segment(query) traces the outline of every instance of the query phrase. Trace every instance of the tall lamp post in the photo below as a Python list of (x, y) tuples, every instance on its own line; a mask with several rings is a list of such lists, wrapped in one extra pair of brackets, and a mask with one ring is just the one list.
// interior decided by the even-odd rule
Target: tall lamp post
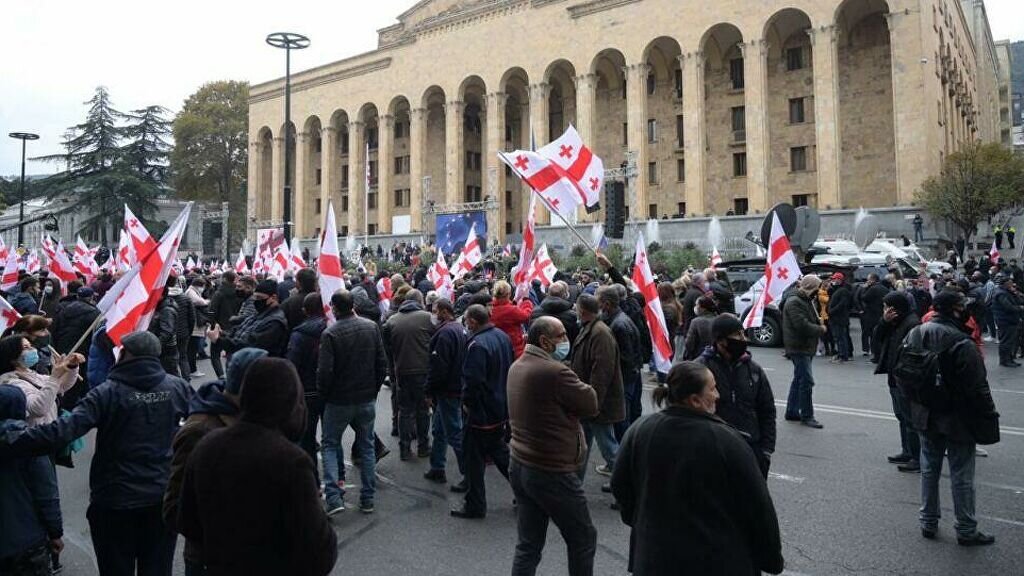
[(25, 183), (25, 170), (26, 142), (30, 140), (39, 140), (39, 134), (23, 132), (11, 132), (8, 137), (22, 140), (21, 170), (20, 197), (18, 235), (18, 246), (23, 246), (24, 223)]
[(301, 34), (286, 32), (278, 32), (267, 35), (266, 42), (272, 46), (286, 51), (285, 102), (285, 138), (284, 142), (285, 152), (284, 179), (283, 231), (285, 242), (291, 242), (291, 200), (292, 184), (291, 167), (292, 163), (290, 105), (290, 53), (292, 49), (306, 49), (310, 44), (309, 38)]

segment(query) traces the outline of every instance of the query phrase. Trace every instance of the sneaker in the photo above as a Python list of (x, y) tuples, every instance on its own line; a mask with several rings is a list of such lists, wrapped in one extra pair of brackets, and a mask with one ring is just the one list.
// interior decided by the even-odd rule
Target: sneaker
[(444, 470), (438, 470), (432, 469), (423, 474), (424, 478), (433, 482), (443, 484), (447, 482), (446, 478), (446, 474)]
[(994, 338), (993, 338), (990, 336), (987, 335), (982, 338), (983, 342), (989, 343), (994, 342)]
[(413, 453), (411, 449), (404, 447), (400, 449), (400, 460), (404, 461), (408, 461), (413, 459)]
[(361, 501), (359, 505), (359, 511), (364, 514), (372, 514), (375, 510), (373, 501)]
[(921, 527), (921, 533), (924, 538), (931, 540), (935, 539), (937, 535), (937, 530), (934, 528), (927, 528)]
[(995, 540), (994, 536), (988, 535), (977, 530), (973, 535), (966, 537), (957, 536), (957, 541), (958, 545), (967, 547), (974, 546), (984, 546), (994, 544)]
[(887, 462), (895, 464), (901, 464), (909, 462), (913, 458), (908, 454), (901, 453), (887, 457)]
[(607, 464), (604, 464), (596, 466), (595, 471), (599, 474), (605, 476), (611, 476), (613, 471)]
[(192, 373), (191, 372), (190, 377), (196, 378), (205, 377), (206, 375), (205, 373), (198, 371), (196, 371)]
[(899, 464), (897, 467), (898, 471), (902, 472), (915, 473), (919, 473), (921, 470), (920, 464), (918, 460), (914, 460), (912, 459), (905, 463)]
[(978, 447), (976, 447), (975, 452), (975, 456), (978, 457), (988, 457), (989, 453), (985, 449)]
[(419, 445), (417, 451), (417, 457), (422, 458), (429, 457), (431, 452), (431, 448), (429, 444), (427, 445)]
[(328, 503), (325, 508), (328, 516), (333, 516), (339, 514), (345, 510), (344, 501), (340, 501), (334, 504)]
[(612, 489), (610, 484), (602, 484), (601, 488), (601, 492), (606, 493), (612, 493)]
[(801, 420), (801, 424), (808, 427), (816, 429), (822, 429), (823, 425), (815, 419), (811, 419), (807, 420)]

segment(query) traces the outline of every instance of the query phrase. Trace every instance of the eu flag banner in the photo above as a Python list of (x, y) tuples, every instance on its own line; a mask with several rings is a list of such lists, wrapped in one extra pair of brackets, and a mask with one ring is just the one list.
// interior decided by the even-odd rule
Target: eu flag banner
[(485, 211), (472, 211), (463, 213), (442, 214), (436, 215), (436, 243), (445, 254), (450, 254), (460, 251), (464, 245), (469, 234), (470, 228), (475, 224), (476, 235), (484, 242), (487, 235), (487, 220)]

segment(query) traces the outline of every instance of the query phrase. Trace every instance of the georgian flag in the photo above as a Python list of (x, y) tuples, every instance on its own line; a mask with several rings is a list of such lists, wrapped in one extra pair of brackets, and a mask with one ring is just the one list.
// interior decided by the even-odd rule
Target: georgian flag
[(286, 241), (278, 245), (269, 267), (269, 274), (273, 276), (279, 281), (283, 280), (285, 272), (291, 270), (292, 264), (291, 255)]
[(125, 203), (124, 228), (128, 233), (132, 250), (129, 254), (129, 266), (134, 266), (139, 260), (143, 258), (156, 248), (156, 242), (142, 223), (134, 214), (129, 207)]
[(1, 236), (0, 239), (0, 260), (6, 260), (9, 252), (9, 248), (5, 244)]
[(41, 248), (48, 260), (48, 262), (52, 263), (55, 257), (56, 247), (49, 235), (43, 232), (41, 239)]
[(460, 254), (454, 265), (454, 278), (457, 280), (469, 272), (479, 263), (482, 258), (482, 253), (479, 240), (476, 234), (474, 221), (470, 228), (469, 234)]
[(502, 258), (507, 258), (512, 256), (511, 244), (507, 243), (506, 244), (503, 249), (501, 254)]
[(603, 186), (604, 170), (603, 161), (592, 153), (590, 149), (584, 145), (580, 136), (571, 123), (561, 137), (540, 148), (537, 152), (555, 164), (561, 169), (583, 194), (583, 202), (585, 206), (590, 207), (596, 205), (599, 200), (599, 194)]
[(723, 263), (723, 259), (718, 250), (716, 246), (714, 246), (709, 260), (710, 267), (715, 267)]
[(557, 268), (553, 263), (548, 251), (546, 244), (543, 244), (537, 251), (531, 264), (527, 280), (531, 282), (534, 279), (539, 279), (544, 287), (550, 286), (554, 279), (554, 275), (558, 272)]
[(317, 260), (318, 286), (326, 318), (329, 324), (335, 320), (330, 304), (331, 298), (335, 292), (344, 288), (343, 268), (337, 240), (338, 235), (332, 200), (328, 200), (325, 217), (325, 223), (320, 241), (319, 254)]
[(34, 274), (38, 272), (41, 268), (41, 263), (35, 249), (33, 249), (28, 252), (26, 259), (26, 271), (30, 274)]
[(439, 296), (446, 299), (450, 299), (453, 292), (451, 275), (441, 250), (437, 250), (437, 255), (436, 260), (428, 269), (427, 277), (434, 286)]
[(10, 250), (5, 262), (3, 274), (0, 278), (0, 290), (9, 292), (17, 286), (19, 274), (19, 258), (16, 250)]
[(185, 270), (190, 271), (194, 270), (196, 268), (196, 264), (192, 257), (190, 256), (189, 256), (185, 264)]
[(527, 276), (529, 267), (533, 260), (536, 239), (535, 232), (535, 218), (536, 198), (534, 194), (530, 194), (530, 201), (527, 216), (527, 221), (523, 231), (523, 241), (520, 247), (520, 252), (519, 261), (512, 271), (513, 284), (516, 286), (529, 282)]
[(127, 232), (122, 228), (119, 235), (119, 243), (116, 255), (116, 262), (117, 268), (123, 271), (129, 270), (131, 266), (132, 256), (132, 246)]
[(66, 284), (77, 279), (74, 267), (69, 259), (63, 246), (62, 241), (58, 240), (50, 264), (50, 274), (58, 278), (62, 285), (62, 292), (66, 290)]
[(307, 263), (303, 259), (296, 243), (297, 242), (295, 238), (293, 238), (291, 243), (290, 256), (290, 260), (291, 268), (296, 271), (308, 267)]
[[(7, 300), (0, 296), (0, 332), (5, 331), (12, 326), (21, 318), (21, 314), (15, 310)], [(14, 250), (10, 250), (10, 252), (15, 252)]]
[(241, 248), (237, 259), (234, 265), (234, 269), (236, 273), (241, 274), (245, 274), (249, 271), (244, 252)]
[(94, 260), (87, 245), (79, 235), (76, 239), (76, 243), (73, 256), (73, 264), (76, 270), (84, 276), (87, 282), (91, 281), (100, 272)]
[(659, 372), (667, 373), (671, 367), (673, 353), (663, 312), (658, 294), (656, 281), (651, 271), (647, 257), (643, 234), (640, 233), (637, 240), (635, 260), (632, 275), (632, 280), (645, 299), (644, 315), (650, 330), (656, 367)]
[(568, 218), (585, 199), (584, 193), (578, 184), (573, 182), (560, 167), (535, 151), (516, 150), (508, 153), (498, 152), (499, 158), (509, 166), (531, 189), (542, 197), (549, 210), (556, 212), (564, 218)]
[(999, 249), (997, 247), (994, 239), (989, 252), (989, 259), (991, 264), (997, 264), (999, 259), (1001, 256)]
[(747, 329), (761, 326), (765, 307), (769, 304), (779, 300), (786, 289), (797, 280), (800, 274), (800, 268), (777, 214), (773, 214), (773, 220), (767, 259), (765, 269), (765, 283), (764, 288), (742, 324)]

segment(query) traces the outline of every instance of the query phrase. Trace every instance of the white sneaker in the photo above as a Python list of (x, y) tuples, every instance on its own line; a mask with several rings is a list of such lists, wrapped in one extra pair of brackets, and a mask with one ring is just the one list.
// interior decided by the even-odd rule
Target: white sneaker
[(979, 447), (976, 447), (975, 454), (978, 457), (988, 457), (989, 454), (986, 450)]
[(987, 335), (982, 338), (983, 342), (990, 343), (995, 341), (993, 337)]
[(190, 376), (194, 378), (204, 377), (206, 374), (202, 372), (196, 371), (197, 372), (193, 372)]
[(333, 516), (339, 514), (345, 510), (344, 502), (342, 502), (336, 506), (332, 507), (328, 506), (327, 509), (327, 516)]
[(612, 474), (612, 469), (605, 464), (600, 465), (596, 466), (595, 471), (601, 475), (610, 477)]

